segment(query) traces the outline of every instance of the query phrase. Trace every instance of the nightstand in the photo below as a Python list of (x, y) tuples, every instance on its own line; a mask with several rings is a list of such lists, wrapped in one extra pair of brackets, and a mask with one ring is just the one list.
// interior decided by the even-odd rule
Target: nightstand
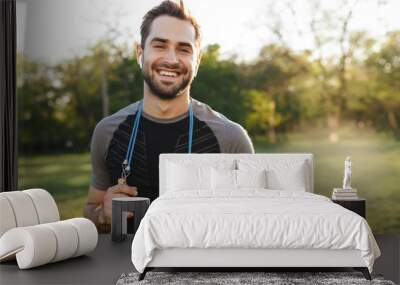
[(332, 199), (333, 202), (338, 204), (347, 209), (352, 211), (356, 213), (364, 218), (366, 218), (366, 199), (360, 198), (356, 199), (350, 200), (346, 200)]

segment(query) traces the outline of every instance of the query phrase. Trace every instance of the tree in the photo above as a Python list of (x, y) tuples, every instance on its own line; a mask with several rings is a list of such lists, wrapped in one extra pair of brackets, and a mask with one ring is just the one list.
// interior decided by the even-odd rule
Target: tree
[(56, 150), (60, 145), (63, 146), (63, 142), (65, 138), (65, 134), (62, 130), (62, 121), (57, 114), (57, 103), (60, 99), (53, 85), (51, 76), (52, 72), (50, 67), (35, 61), (28, 60), (22, 54), (18, 54), (17, 69), (19, 72), (17, 87), (17, 98), (18, 106), (17, 110), (18, 116), (18, 136), (19, 146), (21, 153), (29, 153)]
[[(306, 84), (309, 70), (306, 56), (293, 53), (290, 49), (274, 44), (270, 44), (262, 48), (258, 57), (253, 63), (242, 66), (243, 74), (245, 81), (244, 86), (246, 90), (255, 90), (259, 91), (258, 95), (253, 91), (249, 93), (252, 98), (250, 101), (256, 100), (259, 104), (272, 107), (274, 115), (270, 118), (275, 118), (274, 124), (271, 119), (267, 129), (263, 129), (263, 133), (267, 133), (272, 140), (275, 136), (275, 130), (285, 132), (294, 128), (300, 124), (303, 106), (301, 102), (303, 84)], [(264, 98), (264, 103), (259, 102), (262, 93)], [(254, 117), (254, 106), (251, 116)]]
[(280, 114), (276, 112), (275, 102), (270, 99), (263, 93), (257, 90), (249, 90), (245, 91), (246, 101), (248, 105), (249, 112), (247, 115), (245, 124), (246, 128), (250, 133), (255, 134), (263, 133), (268, 138), (271, 143), (276, 143), (276, 137), (275, 128), (281, 124), (282, 118)]
[(379, 51), (370, 55), (366, 62), (366, 66), (368, 74), (369, 85), (372, 92), (368, 94), (366, 101), (368, 112), (366, 115), (373, 123), (377, 129), (386, 129), (400, 139), (400, 31), (389, 34), (386, 41), (384, 42)]
[(222, 113), (230, 119), (239, 123), (244, 123), (247, 111), (244, 107), (244, 100), (241, 81), (242, 81), (238, 67), (233, 59), (220, 60), (219, 55), (219, 45), (210, 45), (204, 50), (198, 74), (193, 83), (191, 90), (191, 96), (210, 105), (214, 109)]
[[(56, 67), (59, 75), (60, 85), (58, 89), (60, 96), (66, 104), (62, 107), (64, 115), (66, 131), (69, 136), (69, 140), (76, 149), (88, 148), (92, 132), (96, 124), (108, 113), (113, 113), (122, 108), (140, 99), (143, 93), (143, 83), (140, 70), (136, 65), (133, 53), (129, 53), (126, 46), (123, 45), (118, 48), (108, 49), (109, 44), (106, 42), (99, 42), (91, 47), (86, 55), (72, 59)], [(104, 99), (104, 92), (107, 92), (106, 100), (110, 102), (105, 114)], [(104, 91), (104, 82), (107, 82), (106, 91)], [(106, 64), (107, 71), (104, 70)]]
[[(315, 90), (320, 90), (320, 94), (318, 97), (323, 99), (320, 107), (326, 114), (327, 124), (330, 130), (330, 137), (333, 142), (338, 139), (337, 129), (339, 128), (340, 121), (347, 109), (347, 103), (349, 99), (349, 64), (352, 59), (351, 33), (350, 26), (354, 16), (354, 13), (360, 4), (364, 4), (367, 1), (349, 0), (342, 0), (335, 3), (335, 7), (323, 6), (324, 1), (316, 0), (313, 0), (305, 2), (301, 2), (307, 10), (308, 18), (304, 18), (303, 15), (298, 15), (295, 6), (300, 1), (279, 1), (269, 2), (267, 21), (266, 25), (282, 46), (288, 48), (294, 38), (301, 39), (309, 35), (313, 40), (312, 47), (310, 50), (314, 66), (311, 73), (314, 76)], [(286, 21), (284, 26), (283, 24), (285, 17), (291, 19), (291, 22)], [(336, 53), (328, 53), (327, 50), (336, 50)], [(301, 25), (298, 23), (306, 21), (307, 25)], [(380, 0), (377, 5), (378, 9), (382, 4)], [(368, 2), (378, 2), (374, 0)]]

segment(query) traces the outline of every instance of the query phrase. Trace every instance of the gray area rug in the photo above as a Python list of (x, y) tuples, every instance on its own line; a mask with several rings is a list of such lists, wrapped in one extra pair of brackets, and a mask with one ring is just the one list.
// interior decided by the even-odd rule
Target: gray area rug
[(168, 284), (176, 285), (193, 284), (211, 284), (215, 285), (220, 284), (226, 285), (241, 284), (293, 285), (302, 284), (326, 284), (330, 285), (363, 284), (396, 285), (392, 281), (384, 280), (381, 275), (372, 275), (373, 281), (366, 280), (361, 272), (159, 272), (151, 271), (146, 274), (145, 280), (138, 281), (138, 273), (123, 273), (117, 282), (117, 285), (150, 284), (155, 284), (159, 285)]

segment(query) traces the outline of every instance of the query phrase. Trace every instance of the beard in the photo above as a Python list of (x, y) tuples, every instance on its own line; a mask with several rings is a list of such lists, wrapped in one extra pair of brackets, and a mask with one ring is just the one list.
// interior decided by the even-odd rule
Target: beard
[[(169, 86), (164, 85), (155, 78), (156, 74), (156, 70), (151, 75), (148, 68), (143, 68), (142, 72), (144, 79), (152, 93), (159, 98), (163, 100), (171, 100), (175, 98), (185, 90), (190, 85), (193, 80), (192, 73), (191, 71), (187, 71), (185, 75), (184, 73), (181, 81)], [(178, 64), (173, 66), (164, 64), (160, 66), (172, 69), (178, 69), (180, 65)], [(154, 71), (158, 67), (153, 67)], [(179, 73), (182, 74), (181, 70)]]

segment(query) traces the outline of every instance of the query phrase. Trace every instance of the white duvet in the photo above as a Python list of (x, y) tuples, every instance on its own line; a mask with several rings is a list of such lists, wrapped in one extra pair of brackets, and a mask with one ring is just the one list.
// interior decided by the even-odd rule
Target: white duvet
[(140, 273), (152, 259), (154, 250), (168, 248), (266, 248), (339, 249), (359, 249), (367, 267), (371, 273), (374, 261), (380, 255), (380, 251), (369, 226), (364, 218), (334, 203), (326, 197), (305, 192), (252, 189), (230, 192), (220, 192), (218, 197), (195, 191), (176, 192), (166, 193), (154, 201), (149, 208), (136, 233), (132, 245), (132, 263)]

